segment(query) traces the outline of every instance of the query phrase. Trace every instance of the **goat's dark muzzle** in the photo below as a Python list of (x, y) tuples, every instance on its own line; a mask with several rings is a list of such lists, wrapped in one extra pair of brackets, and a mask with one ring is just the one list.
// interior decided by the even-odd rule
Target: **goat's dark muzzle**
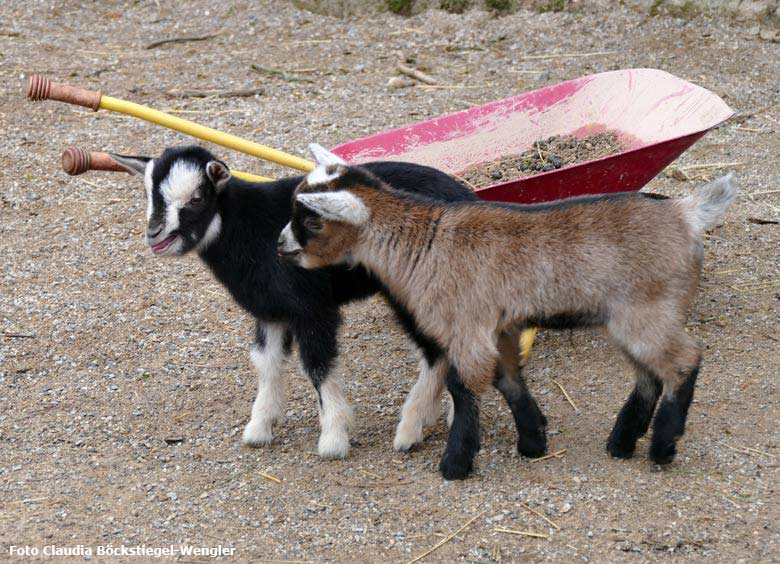
[(163, 224), (154, 224), (147, 227), (146, 235), (148, 240), (152, 240), (156, 237), (162, 232), (163, 228)]

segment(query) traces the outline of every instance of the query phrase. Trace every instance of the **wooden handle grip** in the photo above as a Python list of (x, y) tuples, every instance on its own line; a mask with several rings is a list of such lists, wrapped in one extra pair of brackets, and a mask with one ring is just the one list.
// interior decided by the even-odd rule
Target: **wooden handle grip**
[(48, 100), (54, 100), (85, 107), (90, 108), (95, 112), (99, 109), (102, 96), (102, 92), (94, 91), (52, 81), (40, 75), (31, 75), (29, 78), (27, 93), (28, 98), (33, 101)]
[(108, 153), (102, 152), (89, 152), (83, 149), (75, 147), (70, 147), (62, 153), (62, 167), (65, 172), (72, 176), (78, 175), (91, 170), (119, 172), (129, 172), (113, 160)]

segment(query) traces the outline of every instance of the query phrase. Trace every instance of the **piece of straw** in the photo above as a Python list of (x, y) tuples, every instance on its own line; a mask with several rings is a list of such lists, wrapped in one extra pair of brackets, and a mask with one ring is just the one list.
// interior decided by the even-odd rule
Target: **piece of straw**
[(558, 458), (562, 455), (567, 452), (567, 451), (566, 447), (554, 453), (546, 455), (541, 457), (535, 458), (530, 460), (530, 462), (538, 462), (549, 459), (554, 457)]
[(576, 412), (580, 411), (579, 410), (577, 406), (573, 401), (567, 392), (562, 385), (555, 380), (552, 380), (559, 388), (567, 400)]
[(560, 530), (560, 526), (551, 520), (541, 513), (533, 509), (524, 503), (520, 503), (521, 507), (527, 510), (541, 518), (548, 523), (557, 530)]
[(259, 470), (258, 474), (262, 477), (266, 479), (280, 484), (281, 483), (280, 479), (265, 472)]
[(446, 537), (441, 541), (435, 545), (430, 549), (412, 560), (409, 561), (405, 564), (413, 564), (419, 561), (433, 552), (451, 540), (460, 533), (467, 528), (477, 519), (483, 515), (485, 512), (484, 510), (477, 515), (473, 517), (466, 523), (461, 527)]
[(541, 538), (548, 538), (548, 534), (537, 533), (533, 532), (516, 530), (510, 529), (498, 528), (494, 528), (494, 531), (504, 533)]

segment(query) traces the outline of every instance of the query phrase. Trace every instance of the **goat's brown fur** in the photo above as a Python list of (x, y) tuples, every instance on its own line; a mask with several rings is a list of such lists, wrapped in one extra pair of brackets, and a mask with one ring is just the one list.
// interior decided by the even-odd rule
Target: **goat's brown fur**
[(454, 353), (451, 357), (474, 393), (481, 393), (490, 385), (497, 356), (496, 336), (531, 320), (584, 311), (606, 325), (621, 348), (635, 359), (652, 367), (665, 382), (676, 385), (679, 371), (695, 365), (699, 349), (684, 332), (685, 315), (697, 285), (701, 244), (689, 227), (677, 200), (655, 201), (638, 195), (592, 203), (574, 203), (545, 211), (526, 213), (495, 206), (442, 206), (399, 199), (391, 193), (364, 186), (350, 186), (350, 191), (362, 199), (371, 211), (371, 222), (362, 229), (348, 224), (324, 221), (322, 237), (314, 236), (304, 250), (318, 266), (340, 261), (345, 251), (380, 276), (395, 297), (419, 317), (424, 329)]

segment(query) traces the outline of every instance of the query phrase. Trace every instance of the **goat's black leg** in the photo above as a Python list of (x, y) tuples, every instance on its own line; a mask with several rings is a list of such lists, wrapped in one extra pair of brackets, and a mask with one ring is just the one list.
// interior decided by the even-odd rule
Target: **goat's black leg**
[(518, 435), (517, 450), (521, 455), (533, 458), (543, 456), (546, 452), (547, 447), (546, 430), (547, 421), (535, 400), (528, 390), (522, 375), (521, 367), (516, 367), (514, 371), (509, 373), (502, 369), (497, 371), (496, 378), (494, 385), (501, 393), (507, 402), (512, 412)]
[(453, 399), (454, 407), (454, 419), (449, 434), (446, 448), (440, 462), (439, 468), (444, 478), (449, 480), (466, 478), (473, 468), (473, 461), (480, 447), (479, 410), (479, 398), (466, 387), (456, 369), (450, 365), (446, 380), (447, 387)]
[(500, 357), (493, 384), (501, 393), (507, 402), (512, 412), (518, 435), (517, 449), (520, 454), (529, 457), (538, 457), (544, 455), (547, 447), (546, 430), (547, 421), (527, 387), (522, 375), (522, 369), (518, 364), (519, 355), (518, 338), (519, 334), (513, 331), (501, 335), (498, 342)]
[(319, 398), (319, 411), (321, 431), (318, 446), (319, 455), (328, 458), (345, 458), (349, 449), (349, 431), (352, 424), (352, 410), (342, 391), (340, 379), (331, 373), (338, 353), (337, 342), (337, 333), (340, 320), (338, 312), (334, 310), (315, 318), (310, 317), (293, 323), (291, 328), (298, 344), (303, 369), (317, 391)]
[(636, 383), (634, 389), (621, 410), (607, 442), (607, 450), (611, 456), (616, 458), (627, 459), (633, 456), (638, 439), (646, 434), (662, 389), (662, 385), (659, 379), (651, 371), (635, 362), (637, 368)]
[(273, 437), (272, 430), (273, 425), (282, 421), (284, 417), (286, 397), (282, 375), (282, 363), (289, 354), (291, 345), (291, 336), (285, 322), (268, 322), (257, 320), (255, 342), (250, 349), (250, 358), (255, 368), (258, 380), (256, 397), (252, 409), (250, 421), (245, 427), (242, 440), (247, 446), (256, 447), (270, 443)]
[(653, 424), (653, 433), (649, 455), (650, 459), (657, 464), (667, 464), (672, 462), (676, 454), (676, 442), (684, 433), (685, 425), (689, 408), (692, 401), (695, 385), (701, 363), (698, 363), (684, 375), (681, 384), (670, 394), (664, 394)]

